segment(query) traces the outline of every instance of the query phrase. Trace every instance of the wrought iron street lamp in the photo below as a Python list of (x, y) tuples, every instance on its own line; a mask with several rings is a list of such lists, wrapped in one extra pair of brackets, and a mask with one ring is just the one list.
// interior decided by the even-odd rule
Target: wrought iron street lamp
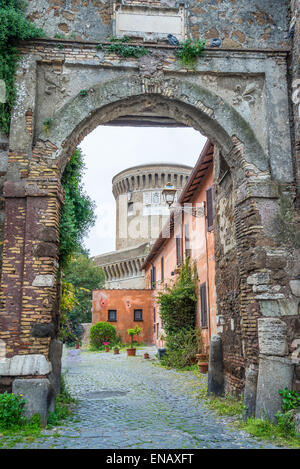
[(173, 185), (169, 184), (167, 184), (163, 190), (163, 192), (162, 192), (166, 203), (171, 207), (171, 205), (173, 205), (175, 198), (176, 190)]
[[(187, 206), (187, 205), (180, 207), (176, 207), (176, 211), (180, 211), (190, 215), (194, 217), (200, 217), (204, 216), (205, 212), (205, 205), (203, 201), (199, 207)], [(165, 201), (169, 206), (170, 207), (172, 206), (175, 200), (175, 195), (177, 191), (176, 190), (173, 185), (169, 184), (167, 184), (164, 189), (162, 193)]]

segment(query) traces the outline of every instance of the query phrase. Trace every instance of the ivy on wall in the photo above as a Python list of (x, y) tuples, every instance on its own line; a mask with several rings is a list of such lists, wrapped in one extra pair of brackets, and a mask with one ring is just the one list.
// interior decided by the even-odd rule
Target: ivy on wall
[(24, 14), (24, 4), (23, 0), (0, 0), (0, 80), (5, 81), (5, 97), (0, 104), (0, 130), (7, 134), (9, 133), (10, 125), (11, 110), (16, 98), (15, 76), (16, 72), (18, 57), (18, 53), (16, 45), (18, 41), (32, 38), (45, 36), (43, 31), (32, 24), (27, 20)]
[(109, 53), (113, 53), (119, 56), (124, 58), (128, 58), (133, 57), (138, 58), (151, 53), (150, 50), (142, 46), (132, 45), (128, 45), (128, 42), (130, 42), (130, 38), (126, 36), (122, 38), (117, 38), (113, 36), (110, 39), (111, 44), (106, 45), (102, 44), (97, 44), (97, 49), (100, 50), (104, 49), (105, 52)]
[(83, 252), (82, 241), (88, 230), (95, 222), (95, 205), (88, 195), (85, 194), (82, 181), (84, 166), (83, 156), (80, 149), (76, 149), (66, 167), (62, 177), (62, 184), (65, 194), (65, 202), (62, 207), (60, 227), (60, 265), (64, 270), (72, 257), (77, 253)]

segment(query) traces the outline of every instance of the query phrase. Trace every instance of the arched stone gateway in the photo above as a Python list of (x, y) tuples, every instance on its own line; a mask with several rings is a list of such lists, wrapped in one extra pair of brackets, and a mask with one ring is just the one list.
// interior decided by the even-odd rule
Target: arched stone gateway
[(23, 46), (17, 81), (18, 97), (13, 116), (9, 146), (7, 178), (4, 186), (5, 208), (5, 227), (1, 292), (0, 338), (6, 345), (6, 358), (0, 362), (0, 376), (10, 382), (21, 376), (31, 379), (48, 377), (53, 381), (59, 367), (60, 351), (56, 338), (58, 327), (59, 296), (57, 286), (60, 206), (64, 202), (60, 179), (67, 161), (75, 148), (87, 134), (99, 125), (127, 116), (144, 117), (148, 115), (168, 118), (195, 128), (210, 138), (217, 149), (215, 157), (215, 237), (218, 332), (223, 342), (226, 390), (239, 393), (244, 387), (246, 367), (258, 365), (259, 353), (257, 318), (275, 317), (286, 324), (286, 339), (290, 346), (279, 353), (290, 360), (299, 323), (299, 265), (293, 239), (282, 238), (281, 224), (285, 223), (284, 202), (293, 200), (295, 196), (286, 75), (287, 65), (285, 52), (243, 51), (207, 51), (205, 59), (199, 60), (194, 70), (188, 72), (174, 63), (172, 54), (167, 48), (141, 59), (108, 58), (92, 44), (66, 43), (64, 49), (58, 47), (57, 41), (40, 40)]

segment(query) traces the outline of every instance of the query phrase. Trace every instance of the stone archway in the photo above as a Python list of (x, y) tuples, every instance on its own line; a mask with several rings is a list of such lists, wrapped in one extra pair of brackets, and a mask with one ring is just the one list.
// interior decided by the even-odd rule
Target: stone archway
[[(258, 361), (257, 319), (261, 316), (262, 303), (265, 309), (278, 306), (278, 299), (289, 301), (290, 295), (283, 275), (277, 275), (284, 270), (284, 258), (288, 255), (274, 232), (274, 220), (279, 209), (280, 187), (290, 183), (290, 170), (284, 174), (274, 171), (267, 141), (257, 137), (250, 123), (222, 97), (208, 89), (179, 77), (161, 76), (157, 79), (136, 75), (101, 82), (90, 87), (87, 94), (76, 93), (52, 116), (49, 128), (44, 129), (41, 121), (32, 126), (32, 114), (28, 110), (25, 119), (25, 136), (23, 150), (16, 148), (16, 130), (12, 130), (12, 143), (9, 162), (9, 177), (5, 184), (4, 194), (6, 199), (5, 240), (3, 256), (1, 329), (0, 337), (6, 344), (6, 370), (0, 370), (2, 376), (47, 377), (55, 360), (50, 352), (54, 345), (56, 316), (58, 311), (56, 280), (58, 265), (59, 222), (60, 206), (63, 201), (60, 178), (68, 158), (83, 137), (96, 127), (120, 116), (145, 113), (147, 109), (161, 116), (166, 116), (193, 127), (208, 136), (218, 148), (215, 172), (216, 200), (216, 268), (219, 332), (223, 339), (225, 356), (225, 373), (227, 389), (233, 392), (240, 392), (244, 385), (245, 367)], [(225, 177), (220, 171), (222, 158), (230, 169)], [(271, 248), (274, 263), (266, 251)]]

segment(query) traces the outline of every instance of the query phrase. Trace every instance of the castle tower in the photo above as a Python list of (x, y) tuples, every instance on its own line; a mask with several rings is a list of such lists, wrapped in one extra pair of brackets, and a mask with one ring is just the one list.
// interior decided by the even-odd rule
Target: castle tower
[(162, 192), (167, 183), (172, 184), (177, 190), (176, 196), (179, 196), (191, 172), (191, 167), (177, 164), (161, 163), (136, 166), (122, 171), (113, 178), (113, 193), (116, 200), (116, 250), (135, 247), (144, 243), (154, 243), (163, 227), (169, 216), (169, 208), (164, 200)]
[(106, 279), (105, 288), (130, 288), (141, 289), (145, 287), (144, 274), (140, 269), (149, 251), (159, 235), (170, 214), (168, 205), (165, 201), (162, 193), (165, 186), (171, 183), (177, 190), (175, 201), (179, 196), (190, 175), (192, 168), (185, 165), (166, 163), (156, 163), (137, 166), (123, 170), (112, 179), (112, 188), (116, 203), (116, 250), (93, 257), (95, 264), (103, 268)]

